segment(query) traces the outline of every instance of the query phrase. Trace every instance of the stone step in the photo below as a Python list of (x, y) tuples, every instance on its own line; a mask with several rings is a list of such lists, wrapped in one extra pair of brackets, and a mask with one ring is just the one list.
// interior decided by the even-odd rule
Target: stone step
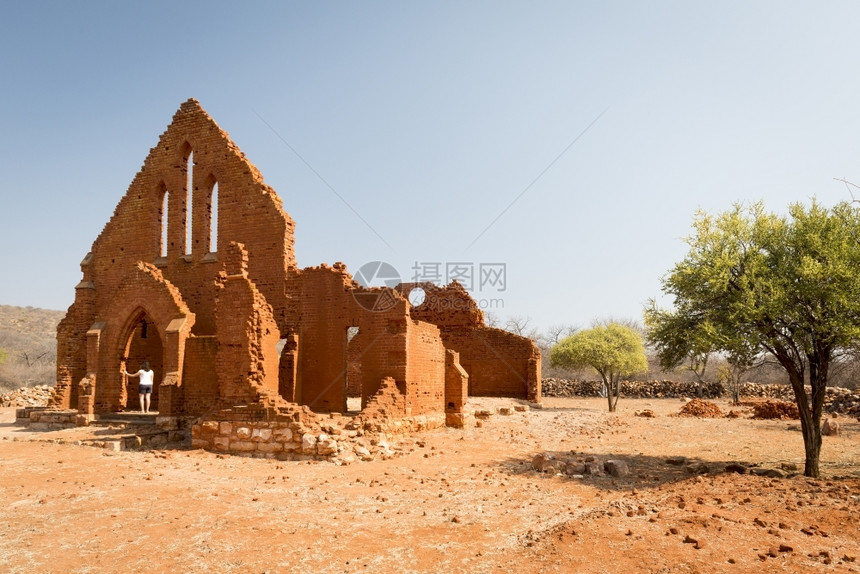
[(157, 414), (151, 413), (112, 413), (99, 415), (96, 420), (91, 423), (92, 425), (103, 426), (115, 425), (132, 426), (155, 426)]

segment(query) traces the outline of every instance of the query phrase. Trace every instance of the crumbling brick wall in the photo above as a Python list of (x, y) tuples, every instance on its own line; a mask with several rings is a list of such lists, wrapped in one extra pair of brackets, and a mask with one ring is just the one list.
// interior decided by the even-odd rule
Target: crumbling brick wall
[[(189, 100), (181, 106), (147, 158), (81, 265), (84, 276), (76, 291), (76, 299), (58, 330), (58, 385), (52, 405), (73, 407), (78, 384), (86, 374), (95, 386), (96, 410), (122, 409), (127, 399), (119, 394), (119, 365), (123, 353), (116, 350), (125, 334), (114, 329), (116, 322), (133, 321), (132, 316), (115, 316), (119, 312), (137, 313), (124, 306), (117, 311), (116, 299), (134, 294), (122, 289), (139, 262), (159, 269), (165, 281), (180, 293), (179, 300), (194, 317), (193, 333), (202, 336), (215, 336), (215, 283), (221, 268), (220, 254), (215, 249), (232, 241), (242, 242), (253, 255), (248, 262), (248, 275), (273, 309), (276, 320), (285, 321), (292, 313), (283, 284), (287, 268), (295, 265), (293, 238), (294, 222), (283, 210), (280, 199), (224, 131), (206, 114), (195, 100)], [(97, 323), (108, 325), (100, 337), (98, 364), (87, 364), (88, 332)], [(171, 382), (181, 386), (184, 369), (174, 370), (167, 367), (156, 373), (156, 385), (170, 373)], [(144, 299), (139, 306), (150, 316), (156, 313), (151, 307), (159, 303)], [(211, 372), (215, 365), (192, 365), (188, 373)], [(181, 357), (164, 357), (164, 363), (182, 365)], [(156, 325), (163, 340), (167, 324)], [(216, 239), (212, 244), (213, 226)]]
[(438, 327), (428, 323), (413, 320), (408, 323), (408, 338), (406, 351), (408, 358), (406, 373), (407, 389), (407, 415), (417, 415), (444, 410), (445, 400), (445, 351)]
[(454, 281), (448, 286), (440, 287), (430, 283), (403, 283), (397, 289), (406, 296), (414, 288), (423, 288), (426, 294), (424, 302), (410, 311), (411, 317), (439, 326), (444, 346), (458, 352), (461, 365), (469, 375), (469, 394), (475, 396), (507, 396), (540, 401), (540, 351), (532, 340), (501, 329), (487, 327), (484, 322), (483, 313), (462, 285)]
[[(57, 386), (51, 403), (53, 407), (78, 408), (88, 415), (133, 407), (137, 400), (133, 385), (126, 385), (121, 366), (135, 372), (145, 358), (156, 370), (157, 409), (166, 417), (202, 414), (219, 425), (197, 426), (198, 439), (212, 446), (216, 437), (248, 449), (241, 436), (219, 423), (254, 419), (258, 433), (253, 452), (265, 454), (264, 426), (256, 416), (274, 423), (297, 417), (314, 426), (295, 402), (324, 413), (345, 412), (347, 395), (360, 393), (363, 405), (381, 405), (410, 421), (390, 428), (427, 428), (463, 408), (466, 385), (475, 394), (505, 394), (540, 399), (539, 355), (530, 340), (484, 326), (482, 312), (458, 283), (444, 288), (420, 285), (429, 291), (428, 303), (413, 309), (400, 290), (360, 287), (341, 263), (298, 269), (294, 255), (294, 225), (274, 190), (264, 183), (259, 172), (194, 99), (186, 101), (175, 114), (81, 264), (83, 278), (76, 288), (76, 298), (58, 329)], [(459, 352), (459, 361), (447, 349)], [(350, 329), (358, 331), (350, 342)]]
[(263, 398), (278, 397), (278, 368), (277, 343), (280, 337), (270, 306), (248, 277), (248, 253), (242, 244), (231, 242), (225, 251), (225, 270), (218, 284), (219, 290), (216, 300), (216, 327), (218, 342), (215, 367), (219, 386), (220, 401), (225, 407), (259, 402)]

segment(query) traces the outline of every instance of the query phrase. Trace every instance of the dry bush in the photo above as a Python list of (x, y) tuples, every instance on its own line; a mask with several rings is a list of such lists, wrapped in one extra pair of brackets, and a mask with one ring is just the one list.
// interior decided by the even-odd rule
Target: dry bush
[(23, 362), (15, 361), (0, 365), (0, 391), (9, 391), (25, 387), (32, 387), (42, 385), (54, 385), (56, 377), (56, 364), (40, 364), (29, 366)]
[(56, 377), (56, 327), (64, 312), (25, 307), (19, 307), (0, 305), (0, 347), (5, 353), (5, 358), (0, 365), (0, 390), (10, 390), (41, 385), (53, 385)]

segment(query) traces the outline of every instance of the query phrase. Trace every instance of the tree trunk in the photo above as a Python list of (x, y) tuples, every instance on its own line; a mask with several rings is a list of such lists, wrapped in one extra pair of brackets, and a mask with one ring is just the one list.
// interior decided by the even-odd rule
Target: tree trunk
[(610, 377), (609, 381), (604, 377), (604, 382), (607, 388), (607, 392), (608, 408), (609, 412), (615, 412), (620, 392), (620, 384), (618, 380), (613, 381)]
[(804, 473), (805, 477), (820, 478), (819, 464), (822, 441), (820, 426), (816, 421), (811, 426), (809, 436), (804, 431), (805, 460)]
[(805, 451), (805, 459), (804, 476), (815, 478), (820, 478), (819, 462), (822, 439), (820, 421), (824, 395), (823, 389), (816, 388), (822, 383), (818, 381), (812, 381), (812, 405), (805, 391), (802, 373), (791, 370), (789, 376), (795, 396), (795, 400), (799, 412)]

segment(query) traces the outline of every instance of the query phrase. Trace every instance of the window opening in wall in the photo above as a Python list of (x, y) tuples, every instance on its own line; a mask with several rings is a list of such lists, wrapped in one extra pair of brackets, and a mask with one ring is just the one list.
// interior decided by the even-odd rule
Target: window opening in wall
[(419, 307), (425, 302), (426, 298), (426, 293), (424, 289), (420, 287), (415, 287), (409, 292), (408, 299), (412, 307)]
[(187, 177), (186, 188), (187, 192), (186, 203), (186, 219), (185, 223), (186, 237), (186, 242), (185, 253), (189, 255), (192, 251), (192, 222), (193, 200), (193, 173), (194, 157), (193, 150), (189, 155), (186, 163), (187, 169)]
[(213, 253), (217, 252), (217, 240), (218, 218), (218, 185), (217, 181), (213, 185), (210, 197), (210, 246), (209, 251)]
[(160, 257), (167, 257), (168, 243), (168, 216), (169, 192), (165, 189), (163, 192), (163, 198), (160, 213), (161, 218), (160, 251)]
[(345, 368), (345, 392), (347, 399), (347, 412), (356, 413), (361, 411), (364, 405), (362, 403), (362, 384), (360, 339), (355, 339), (359, 333), (359, 326), (349, 326), (346, 331)]

